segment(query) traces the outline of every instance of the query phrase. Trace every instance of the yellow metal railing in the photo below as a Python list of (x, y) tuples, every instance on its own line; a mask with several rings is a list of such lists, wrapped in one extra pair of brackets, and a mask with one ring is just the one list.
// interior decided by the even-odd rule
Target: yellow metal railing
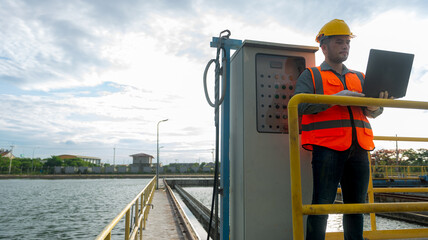
[[(96, 240), (111, 240), (111, 233), (114, 228), (125, 215), (125, 240), (133, 239), (137, 239), (138, 235), (140, 240), (142, 239), (142, 230), (146, 227), (146, 222), (150, 209), (153, 198), (156, 185), (156, 175), (141, 192), (119, 213), (104, 229), (96, 238)], [(134, 207), (134, 223), (131, 227), (131, 215), (132, 207)]]
[(372, 178), (379, 179), (419, 179), (419, 176), (426, 175), (428, 166), (413, 166), (393, 165), (375, 165), (377, 166), (372, 166), (372, 174), (375, 176)]
[[(376, 165), (372, 167), (372, 172), (375, 178), (393, 179), (397, 178), (404, 179), (402, 178), (417, 179), (422, 175), (427, 175), (428, 166), (413, 166), (391, 165)], [(428, 138), (416, 137), (408, 137), (386, 136), (375, 136), (373, 140), (384, 141), (403, 141), (424, 142), (428, 142)], [(415, 169), (419, 169), (419, 171), (415, 171)], [(384, 177), (378, 177), (382, 175)]]
[[(428, 236), (428, 229), (383, 230), (376, 230), (375, 212), (403, 212), (428, 211), (428, 202), (390, 203), (374, 203), (374, 192), (380, 189), (374, 191), (370, 174), (369, 190), (368, 188), (369, 203), (363, 204), (333, 204), (311, 205), (303, 205), (302, 200), (302, 191), (300, 165), (299, 131), (298, 108), (298, 103), (313, 103), (336, 104), (351, 106), (376, 106), (417, 109), (428, 109), (428, 102), (424, 102), (397, 100), (368, 98), (319, 95), (317, 94), (299, 94), (290, 99), (288, 106), (288, 115), (290, 154), (291, 195), (292, 198), (293, 240), (304, 240), (303, 223), (303, 215), (338, 214), (367, 213), (371, 213), (371, 231), (364, 231), (364, 237), (370, 239), (388, 239), (419, 238)], [(328, 239), (343, 239), (343, 233), (327, 233)], [(404, 140), (404, 138), (392, 137), (380, 137), (375, 140)], [(399, 192), (405, 192), (403, 188)], [(406, 138), (410, 140), (415, 138)]]

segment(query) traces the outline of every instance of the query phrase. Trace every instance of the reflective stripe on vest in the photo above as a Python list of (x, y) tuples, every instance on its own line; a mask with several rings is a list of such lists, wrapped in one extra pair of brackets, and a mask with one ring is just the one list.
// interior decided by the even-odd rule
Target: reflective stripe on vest
[[(330, 121), (326, 121), (302, 125), (302, 131), (310, 131), (323, 129), (336, 128), (339, 126), (344, 127), (352, 127), (351, 121), (336, 120), (332, 120)], [(371, 129), (371, 128), (370, 124), (364, 121), (358, 120), (354, 120), (355, 127), (360, 128), (364, 128)]]
[[(302, 115), (302, 133), (301, 138), (303, 147), (308, 150), (312, 150), (312, 145), (317, 145), (327, 147), (335, 150), (342, 151), (346, 150), (352, 145), (352, 120), (349, 112), (348, 107), (336, 105), (322, 112), (315, 114)], [(331, 71), (321, 71), (320, 67), (307, 69), (311, 72), (314, 87), (314, 93), (319, 94), (331, 95), (336, 93), (345, 89), (344, 85), (338, 77)], [(370, 150), (374, 149), (373, 138), (373, 133), (370, 124), (364, 114), (362, 107), (349, 107), (351, 110), (356, 131), (356, 136), (359, 144), (363, 149)], [(364, 77), (362, 73), (348, 72), (345, 76), (345, 81), (348, 90), (362, 92), (362, 88)]]

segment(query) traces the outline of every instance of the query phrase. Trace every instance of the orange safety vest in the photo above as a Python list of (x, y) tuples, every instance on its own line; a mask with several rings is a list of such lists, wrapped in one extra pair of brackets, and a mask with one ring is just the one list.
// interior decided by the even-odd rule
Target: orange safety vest
[[(352, 120), (356, 129), (356, 135), (359, 145), (366, 150), (374, 150), (373, 133), (370, 124), (363, 112), (362, 107), (354, 106), (349, 107), (352, 112), (352, 118), (347, 106), (342, 106), (336, 105), (324, 111), (314, 114), (302, 115), (302, 131), (301, 138), (302, 146), (307, 150), (313, 150), (312, 144), (326, 147), (334, 150), (341, 151), (349, 149), (352, 143)], [(308, 68), (311, 73), (314, 85), (314, 93), (318, 94), (331, 95), (344, 90), (344, 86), (340, 79), (331, 71), (321, 71), (321, 67), (315, 68)], [(348, 90), (362, 93), (362, 81), (365, 76), (361, 73), (347, 72), (345, 76), (346, 85)]]

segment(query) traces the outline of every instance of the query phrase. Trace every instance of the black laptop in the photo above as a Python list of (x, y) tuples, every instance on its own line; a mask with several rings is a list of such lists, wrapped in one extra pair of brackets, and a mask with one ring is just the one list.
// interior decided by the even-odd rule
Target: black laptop
[(378, 98), (381, 91), (388, 91), (389, 97), (400, 98), (405, 96), (412, 67), (414, 56), (414, 54), (395, 52), (373, 49), (371, 49), (367, 66), (365, 79), (363, 88), (363, 92), (366, 97), (371, 97)]

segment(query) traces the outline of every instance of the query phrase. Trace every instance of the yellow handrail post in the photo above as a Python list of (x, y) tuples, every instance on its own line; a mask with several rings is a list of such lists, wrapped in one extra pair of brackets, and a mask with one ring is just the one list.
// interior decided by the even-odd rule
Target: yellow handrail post
[(125, 240), (129, 240), (130, 228), (130, 210), (129, 208), (126, 212), (125, 223)]
[(140, 240), (142, 240), (143, 239), (142, 234), (143, 230), (143, 226), (144, 210), (144, 191), (141, 195), (140, 202), (141, 216), (143, 216), (143, 217), (140, 222)]
[(140, 207), (142, 213), (144, 209), (144, 193), (142, 193), (140, 199)]
[[(369, 203), (374, 203), (374, 193), (373, 186), (372, 173), (370, 170), (369, 180), (368, 193), (368, 197)], [(371, 229), (372, 231), (376, 231), (377, 230), (376, 221), (376, 217), (375, 213), (370, 213)], [(368, 152), (369, 165), (371, 169), (371, 154)]]
[(301, 181), (300, 160), (299, 135), (298, 108), (298, 95), (290, 100), (288, 104), (288, 112), (289, 120), (288, 118), (289, 130), (289, 138), (290, 160), (290, 170), (291, 184), (292, 210), (293, 232), (293, 240), (303, 240), (304, 236), (303, 229), (303, 215), (302, 208), (303, 210)]
[[(144, 207), (146, 207), (147, 203), (147, 199), (149, 192), (144, 192)], [(152, 187), (151, 185), (150, 188)]]
[(135, 230), (134, 231), (138, 230), (136, 229), (135, 229), (138, 225), (138, 220), (139, 216), (138, 212), (139, 214), (139, 208), (138, 199), (135, 203), (135, 211), (134, 224), (135, 228), (134, 228)]
[(145, 202), (145, 205), (143, 215), (143, 229), (147, 228), (146, 227), (146, 218), (147, 206)]
[(386, 176), (388, 178), (389, 178), (389, 174), (390, 176), (389, 171), (390, 171), (388, 166), (385, 167), (387, 173)]
[(143, 238), (143, 217), (140, 222), (140, 240), (144, 239)]
[(147, 213), (146, 215), (147, 210), (146, 208), (143, 214), (143, 226), (144, 230), (146, 227), (146, 223)]

